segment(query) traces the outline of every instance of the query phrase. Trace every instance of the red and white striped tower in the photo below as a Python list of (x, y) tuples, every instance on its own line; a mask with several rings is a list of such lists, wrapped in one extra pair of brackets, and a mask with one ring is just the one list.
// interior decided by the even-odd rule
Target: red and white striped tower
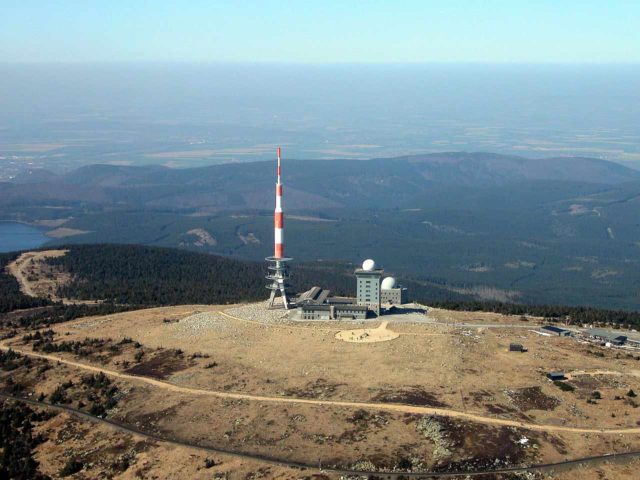
[(281, 171), (281, 148), (277, 147), (277, 172), (276, 195), (276, 200), (274, 216), (274, 258), (282, 258), (284, 255), (284, 220), (282, 206), (282, 194)]
[(284, 216), (282, 208), (282, 196), (283, 192), (281, 178), (281, 150), (279, 146), (277, 149), (277, 168), (276, 199), (274, 215), (274, 253), (273, 257), (267, 257), (268, 267), (269, 272), (266, 278), (271, 282), (266, 287), (271, 290), (269, 302), (269, 308), (274, 307), (276, 297), (279, 293), (282, 299), (282, 305), (285, 309), (289, 309), (289, 295), (290, 285), (288, 284), (289, 274), (287, 262), (293, 260), (284, 256)]

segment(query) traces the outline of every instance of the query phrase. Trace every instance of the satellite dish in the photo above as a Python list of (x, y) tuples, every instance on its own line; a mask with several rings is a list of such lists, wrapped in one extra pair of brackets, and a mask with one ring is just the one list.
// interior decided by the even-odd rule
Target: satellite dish
[(376, 266), (375, 261), (371, 259), (368, 259), (364, 261), (362, 265), (362, 269), (366, 271), (370, 271), (374, 270)]

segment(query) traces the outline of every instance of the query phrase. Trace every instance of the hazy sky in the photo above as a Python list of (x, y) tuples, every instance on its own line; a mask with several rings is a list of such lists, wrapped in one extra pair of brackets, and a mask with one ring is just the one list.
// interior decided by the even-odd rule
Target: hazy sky
[(302, 1), (238, 0), (234, 1), (196, 0), (0, 0), (0, 61), (272, 61), (295, 62), (477, 62), (640, 62), (640, 0), (503, 0), (469, 1), (456, 0), (354, 1), (342, 0)]

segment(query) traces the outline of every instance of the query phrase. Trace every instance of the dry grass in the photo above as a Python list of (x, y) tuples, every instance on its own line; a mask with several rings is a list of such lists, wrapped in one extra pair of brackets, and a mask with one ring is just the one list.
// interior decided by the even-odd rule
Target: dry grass
[[(21, 290), (24, 294), (35, 297), (48, 298), (54, 301), (61, 301), (66, 304), (80, 303), (89, 304), (95, 304), (100, 302), (87, 300), (77, 300), (64, 298), (60, 298), (57, 294), (58, 287), (66, 284), (71, 280), (71, 276), (66, 272), (51, 266), (46, 263), (46, 259), (64, 256), (68, 250), (47, 250), (41, 251), (25, 252), (7, 266), (8, 272), (15, 276), (20, 286)], [(69, 235), (73, 235), (87, 232), (75, 231), (76, 233), (69, 233)], [(72, 230), (63, 228), (58, 230)]]
[[(60, 413), (37, 427), (36, 433), (41, 433), (47, 440), (36, 448), (35, 458), (40, 464), (40, 471), (54, 478), (59, 478), (59, 473), (71, 455), (83, 463), (84, 467), (78, 475), (86, 479), (114, 478), (119, 479), (153, 478), (164, 479), (198, 479), (226, 478), (230, 479), (259, 478), (271, 478), (294, 479), (300, 478), (300, 473), (294, 470), (236, 458), (228, 455), (207, 453), (200, 450), (147, 440), (140, 436), (118, 431), (111, 427), (77, 419), (67, 414)], [(207, 468), (206, 459), (212, 460), (216, 464)]]
[[(430, 309), (426, 315), (420, 309), (383, 318), (386, 322), (301, 322), (287, 320), (282, 311), (265, 311), (263, 303), (232, 306), (192, 305), (156, 308), (77, 320), (54, 326), (57, 342), (109, 337), (115, 342), (127, 337), (141, 343), (146, 355), (137, 360), (131, 343), (120, 351), (80, 358), (61, 352), (56, 356), (113, 372), (120, 390), (127, 393), (110, 416), (152, 433), (209, 446), (309, 463), (350, 467), (361, 464), (390, 470), (408, 462), (416, 469), (475, 469), (502, 465), (555, 462), (570, 458), (640, 449), (640, 434), (573, 433), (552, 427), (574, 427), (592, 429), (639, 428), (640, 418), (634, 401), (625, 395), (631, 389), (640, 392), (640, 360), (624, 353), (581, 344), (570, 338), (542, 337), (531, 332), (541, 320), (477, 312), (472, 313)], [(49, 428), (59, 440), (38, 446), (38, 457), (45, 472), (56, 476), (69, 449), (90, 457), (101, 450), (107, 460), (122, 454), (122, 449), (135, 449), (135, 464), (114, 478), (210, 478), (219, 473), (231, 478), (305, 478), (298, 472), (225, 457), (221, 466), (205, 470), (203, 453), (145, 441), (58, 415), (41, 428)], [(26, 253), (9, 267), (28, 294), (45, 295), (67, 278), (59, 272), (47, 271), (42, 259), (65, 251)], [(37, 393), (51, 393), (59, 383), (86, 373), (81, 366), (50, 362), (54, 367), (38, 377), (22, 379)], [(624, 465), (606, 466), (557, 474), (553, 478), (589, 480), (599, 478), (634, 478), (634, 469)], [(565, 370), (574, 391), (563, 391), (544, 377), (549, 370)], [(106, 467), (97, 460), (84, 474), (86, 478), (102, 478)], [(508, 353), (510, 342), (524, 343), (528, 353)], [(546, 431), (521, 428), (522, 424), (551, 426)], [(201, 394), (205, 392), (238, 393), (245, 397)], [(156, 383), (135, 379), (131, 374), (157, 379)], [(441, 414), (423, 413), (433, 407)], [(526, 436), (526, 447), (518, 442)], [(11, 373), (19, 381), (20, 372)]]
[[(418, 385), (452, 409), (482, 415), (492, 415), (496, 405), (517, 411), (500, 415), (518, 420), (523, 412), (533, 422), (581, 427), (635, 427), (638, 419), (633, 408), (614, 397), (624, 396), (630, 388), (640, 392), (640, 361), (603, 349), (586, 346), (568, 338), (541, 337), (522, 327), (522, 321), (510, 328), (512, 320), (493, 314), (464, 314), (435, 312), (425, 318), (435, 323), (390, 322), (387, 328), (400, 335), (394, 340), (363, 345), (345, 342), (334, 337), (339, 331), (353, 332), (359, 324), (339, 322), (301, 324), (297, 322), (261, 323), (239, 319), (223, 314), (226, 307), (182, 306), (151, 309), (80, 320), (57, 326), (55, 330), (68, 339), (91, 337), (132, 338), (147, 346), (181, 349), (187, 354), (206, 353), (219, 365), (214, 369), (188, 368), (169, 378), (172, 382), (185, 386), (243, 392), (258, 395), (280, 395), (287, 390), (300, 391), (318, 380), (337, 386), (331, 397), (336, 400), (368, 402), (381, 392)], [(548, 381), (544, 375), (550, 370), (616, 372), (607, 376), (601, 391), (603, 398), (596, 404), (588, 404), (579, 398), (591, 394), (579, 386), (575, 392), (564, 392)], [(535, 387), (541, 394), (558, 399), (560, 405), (556, 409), (519, 412), (508, 391)], [(508, 344), (514, 341), (523, 344), (530, 350), (525, 354), (508, 352)], [(459, 327), (461, 321), (472, 322), (476, 327)], [(204, 316), (193, 316), (198, 312), (207, 312)], [(440, 319), (446, 320), (449, 324), (436, 323)], [(579, 413), (572, 407), (577, 401)]]
[(57, 287), (65, 284), (69, 281), (70, 277), (67, 273), (57, 271), (46, 264), (45, 260), (49, 258), (54, 258), (63, 256), (68, 252), (65, 250), (49, 250), (45, 251), (26, 252), (22, 254), (14, 261), (9, 264), (7, 268), (10, 273), (15, 276), (20, 285), (22, 292), (29, 296), (40, 297), (45, 297), (49, 296), (52, 300), (60, 300), (56, 295)]
[[(624, 397), (630, 387), (640, 392), (639, 360), (617, 356), (613, 350), (597, 350), (566, 338), (537, 336), (526, 329), (518, 319), (491, 314), (434, 311), (410, 321), (400, 314), (388, 326), (400, 336), (393, 341), (364, 344), (348, 343), (334, 338), (337, 332), (360, 326), (357, 322), (272, 323), (236, 318), (224, 313), (225, 308), (237, 314), (248, 308), (195, 305), (157, 308), (84, 319), (54, 326), (60, 340), (130, 337), (142, 343), (148, 353), (159, 347), (184, 350), (182, 359), (152, 354), (140, 363), (139, 375), (152, 375), (179, 386), (244, 394), (324, 400), (325, 404), (282, 403), (236, 398), (222, 398), (169, 389), (127, 378), (116, 380), (121, 390), (128, 392), (112, 415), (116, 418), (154, 433), (211, 446), (316, 464), (347, 466), (371, 464), (378, 468), (395, 468), (403, 458), (417, 468), (480, 468), (493, 465), (496, 458), (509, 464), (553, 462), (571, 458), (640, 448), (639, 434), (610, 435), (595, 433), (542, 432), (436, 415), (425, 421), (425, 415), (372, 407), (358, 408), (330, 404), (336, 401), (399, 403), (413, 405), (430, 405), (480, 416), (549, 425), (606, 428), (637, 426), (638, 412)], [(170, 472), (160, 478), (198, 478), (197, 461), (158, 449), (156, 453), (140, 452), (151, 472)], [(598, 375), (577, 374), (571, 381), (577, 390), (565, 393), (546, 380), (543, 373), (560, 368), (593, 372)], [(123, 360), (134, 366), (133, 349), (101, 360), (79, 359), (68, 353), (56, 355), (124, 372)], [(36, 387), (50, 391), (56, 383), (80, 373), (73, 367), (57, 364)], [(516, 340), (530, 349), (526, 354), (507, 352), (508, 343)], [(624, 466), (602, 467), (620, 475), (615, 478), (632, 478)], [(596, 404), (586, 403), (596, 388), (603, 396)], [(582, 473), (581, 479), (598, 478), (594, 469)], [(526, 447), (517, 443), (524, 436), (529, 440)], [(191, 358), (194, 353), (205, 354), (210, 358)], [(275, 478), (273, 469), (262, 478)], [(107, 437), (105, 445), (116, 440)]]

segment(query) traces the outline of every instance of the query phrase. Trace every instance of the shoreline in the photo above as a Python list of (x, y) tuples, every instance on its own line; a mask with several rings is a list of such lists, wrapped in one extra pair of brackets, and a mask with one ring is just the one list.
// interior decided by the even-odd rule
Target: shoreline
[[(20, 225), (34, 230), (31, 232), (18, 233), (14, 236), (21, 239), (17, 241), (15, 246), (7, 240), (5, 245), (4, 240), (0, 240), (0, 253), (6, 253), (17, 252), (32, 249), (39, 249), (45, 246), (52, 238), (46, 235), (49, 229), (28, 223), (23, 221), (7, 220), (0, 220), (0, 227), (3, 225), (12, 225), (10, 224)], [(39, 238), (39, 243), (35, 244), (24, 240), (27, 237)], [(2, 235), (6, 238), (12, 235)]]

